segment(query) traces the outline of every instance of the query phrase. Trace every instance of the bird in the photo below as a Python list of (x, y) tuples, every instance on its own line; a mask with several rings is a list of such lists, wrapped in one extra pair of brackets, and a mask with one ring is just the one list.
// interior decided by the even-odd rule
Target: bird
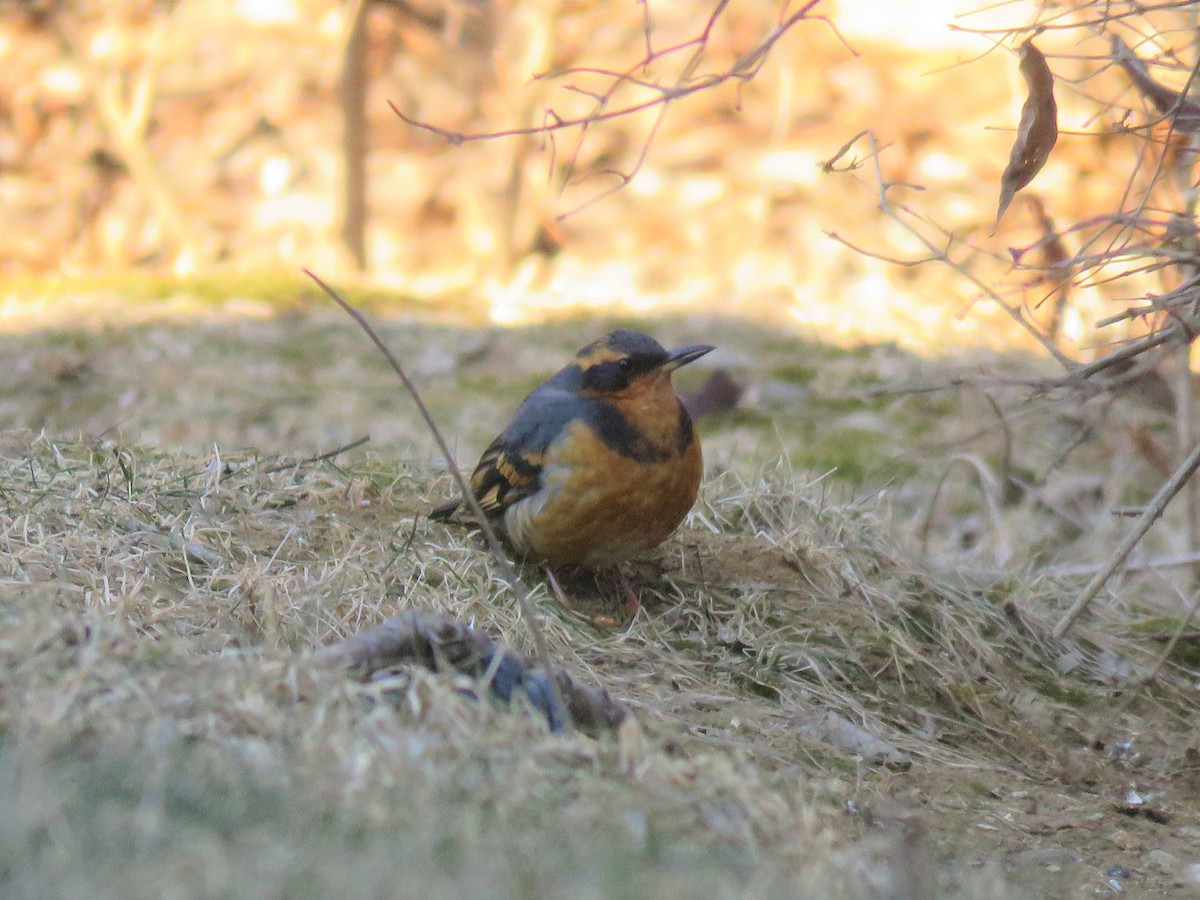
[[(617, 329), (581, 348), (568, 364), (529, 393), (518, 406), (504, 429), (483, 452), (468, 485), (491, 524), (519, 557), (544, 564), (559, 600), (567, 604), (553, 576), (554, 567), (598, 568), (620, 564), (662, 543), (673, 533), (696, 502), (703, 466), (700, 442), (693, 421), (673, 387), (672, 373), (715, 349), (709, 345), (691, 345), (668, 351), (650, 335), (628, 329)], [(433, 509), (428, 516), (435, 521), (446, 521), (467, 503), (462, 496)]]

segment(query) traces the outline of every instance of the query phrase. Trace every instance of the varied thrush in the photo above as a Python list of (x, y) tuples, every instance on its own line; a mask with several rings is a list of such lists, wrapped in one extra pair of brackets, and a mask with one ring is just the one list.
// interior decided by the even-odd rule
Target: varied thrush
[[(593, 567), (619, 563), (663, 542), (679, 525), (695, 501), (702, 472), (702, 450), (691, 418), (673, 389), (672, 372), (715, 349), (707, 345), (687, 346), (668, 352), (653, 338), (637, 331), (619, 329), (582, 348), (568, 365), (537, 387), (520, 404), (505, 429), (484, 452), (469, 482), (487, 517), (518, 554), (549, 566)], [(447, 519), (466, 502), (460, 499), (434, 509), (430, 519)]]

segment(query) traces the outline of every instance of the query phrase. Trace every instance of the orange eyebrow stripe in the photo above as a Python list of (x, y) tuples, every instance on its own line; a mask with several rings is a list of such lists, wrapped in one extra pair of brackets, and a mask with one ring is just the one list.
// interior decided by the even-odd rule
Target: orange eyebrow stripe
[(613, 361), (623, 358), (627, 355), (603, 345), (598, 347), (588, 348), (575, 357), (575, 361), (583, 371), (594, 365), (605, 362)]

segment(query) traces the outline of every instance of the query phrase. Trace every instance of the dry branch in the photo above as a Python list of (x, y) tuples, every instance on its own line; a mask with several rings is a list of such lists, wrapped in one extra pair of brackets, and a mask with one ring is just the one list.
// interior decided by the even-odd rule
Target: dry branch
[(365, 436), (326, 452), (293, 462), (276, 464), (264, 469), (262, 474), (273, 474), (278, 472), (296, 469), (302, 466), (314, 463), (327, 461), (369, 442), (369, 436)]
[[(456, 147), (464, 143), (530, 136), (544, 136), (552, 139), (559, 132), (578, 129), (576, 144), (562, 167), (558, 181), (560, 194), (573, 180), (583, 141), (592, 127), (601, 123), (649, 111), (656, 111), (656, 116), (635, 162), (629, 171), (606, 170), (603, 174), (616, 177), (616, 182), (579, 206), (561, 215), (560, 219), (567, 218), (627, 185), (644, 164), (654, 139), (670, 105), (677, 101), (732, 81), (742, 84), (753, 80), (776, 44), (799, 22), (810, 19), (823, 21), (833, 29), (833, 24), (823, 17), (810, 15), (821, 0), (808, 0), (798, 9), (785, 16), (759, 42), (728, 68), (708, 74), (697, 74), (704, 59), (713, 30), (729, 6), (729, 0), (719, 1), (696, 37), (661, 49), (654, 49), (648, 7), (644, 12), (645, 56), (622, 71), (583, 66), (535, 76), (540, 81), (586, 75), (606, 77), (610, 80), (603, 91), (587, 90), (570, 83), (563, 87), (568, 93), (585, 96), (593, 100), (593, 108), (583, 115), (564, 117), (547, 107), (541, 124), (490, 131), (466, 132), (450, 129), (408, 115), (389, 100), (390, 109), (407, 125), (434, 134)], [(669, 83), (641, 76), (656, 63), (682, 53), (690, 53), (678, 76)], [(613, 107), (618, 91), (624, 86), (633, 86), (652, 94), (648, 99)]]
[[(889, 191), (900, 184), (884, 179), (880, 158), (880, 149), (875, 133), (869, 129), (856, 135), (839, 149), (837, 153), (824, 164), (826, 171), (836, 171), (838, 161), (849, 153), (859, 140), (866, 139), (874, 174), (874, 183), (869, 186), (877, 198), (877, 208), (924, 247), (929, 255), (912, 260), (893, 259), (856, 247), (834, 232), (825, 232), (832, 238), (860, 253), (908, 267), (916, 267), (932, 263), (941, 263), (952, 269), (1008, 314), (1014, 322), (1024, 329), (1069, 373), (1077, 366), (1036, 325), (1023, 315), (1019, 306), (1009, 303), (966, 266), (951, 256), (951, 249), (962, 241), (953, 233), (939, 229), (946, 245), (940, 247), (918, 225), (937, 228), (934, 224), (891, 200)], [(857, 170), (861, 165), (861, 160), (848, 164), (847, 171)]]
[(1036, 316), (1041, 323), (1047, 337), (1057, 343), (1061, 335), (1064, 314), (1069, 303), (1075, 271), (1072, 256), (1068, 251), (1054, 221), (1041, 198), (1034, 194), (1025, 194), (1026, 198), (1037, 220), (1041, 235), (1033, 245), (1022, 249), (1009, 248), (1014, 264), (1020, 267), (1025, 256), (1033, 250), (1035, 262), (1027, 267), (1034, 268), (1037, 274), (1025, 284), (1028, 290), (1043, 284), (1048, 290), (1032, 307), (1035, 314), (1049, 300), (1050, 304), (1046, 312)]
[(1127, 74), (1141, 93), (1153, 104), (1160, 114), (1171, 119), (1173, 127), (1186, 132), (1200, 131), (1200, 105), (1186, 96), (1186, 92), (1178, 93), (1156, 82), (1150, 75), (1144, 62), (1120, 37), (1114, 34), (1111, 38), (1113, 58)]
[[(416, 387), (397, 360), (363, 315), (321, 279), (305, 268), (305, 273), (358, 324), (380, 351), (413, 399), (427, 427), (437, 443), (450, 472), (477, 521), (504, 579), (512, 590), (523, 619), (530, 631), (537, 657), (546, 670), (552, 670), (548, 648), (528, 602), (527, 591), (509, 560), (492, 526), (458, 466), (450, 449)], [(569, 733), (572, 729), (569, 706), (561, 698), (556, 679), (549, 679), (549, 689), (556, 708), (562, 711), (562, 728)]]
[(1063, 637), (1129, 555), (1137, 544), (1162, 514), (1168, 504), (1183, 487), (1200, 466), (1200, 443), (1194, 449), (1152, 499), (1133, 529), (1114, 553), (1108, 564), (1095, 576), (1069, 610), (1053, 628), (1054, 637)]
[(163, 548), (168, 548), (181, 553), (186, 561), (212, 568), (217, 568), (225, 562), (225, 558), (208, 548), (170, 532), (165, 532), (148, 523), (138, 519), (130, 519), (120, 523), (121, 529), (132, 535), (141, 535)]

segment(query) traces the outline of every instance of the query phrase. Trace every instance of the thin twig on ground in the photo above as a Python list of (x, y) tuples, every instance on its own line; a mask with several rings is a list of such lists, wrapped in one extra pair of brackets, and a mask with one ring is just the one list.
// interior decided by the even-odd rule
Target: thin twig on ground
[[(553, 668), (548, 648), (528, 600), (528, 592), (505, 552), (482, 508), (457, 464), (449, 447), (415, 385), (409, 378), (398, 361), (362, 314), (341, 297), (336, 291), (306, 267), (304, 272), (359, 325), (383, 355), (414, 401), (431, 434), (434, 438), (463, 497), (473, 514), (495, 559), (502, 576), (512, 590), (522, 617), (527, 623), (539, 663), (549, 672)], [(550, 695), (561, 714), (563, 731), (569, 734), (574, 730), (571, 715), (555, 679), (549, 679)]]
[(293, 462), (276, 464), (263, 470), (263, 474), (272, 474), (301, 467), (310, 464), (329, 460), (369, 442), (370, 436), (365, 436), (326, 452)]
[(949, 457), (946, 466), (937, 482), (924, 516), (917, 528), (918, 539), (923, 553), (929, 554), (928, 539), (940, 494), (954, 464), (961, 463), (974, 471), (977, 477), (996, 539), (995, 554), (997, 566), (1003, 566), (1011, 557), (1011, 548), (1003, 529), (999, 508), (1001, 486), (995, 475), (983, 460), (974, 454), (958, 453)]

